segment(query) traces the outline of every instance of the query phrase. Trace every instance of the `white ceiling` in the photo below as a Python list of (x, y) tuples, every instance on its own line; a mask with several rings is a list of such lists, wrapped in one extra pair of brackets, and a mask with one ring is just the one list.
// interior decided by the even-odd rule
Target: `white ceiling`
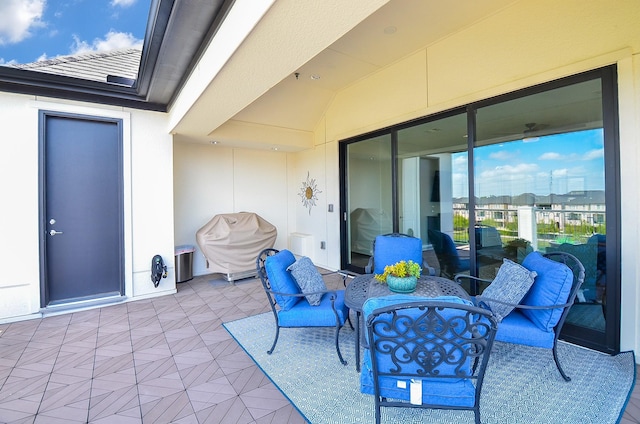
[[(274, 39), (269, 48), (273, 49), (272, 55), (262, 46), (259, 57), (244, 59), (241, 69), (251, 68), (251, 79), (255, 96), (245, 96), (244, 103), (230, 101), (226, 108), (219, 96), (226, 91), (215, 84), (236, 84), (240, 88), (247, 83), (247, 73), (239, 70), (214, 79), (201, 97), (175, 128), (176, 134), (184, 134), (185, 141), (209, 143), (215, 130), (229, 120), (290, 130), (313, 132), (335, 94), (356, 81), (409, 55), (451, 34), (468, 27), (510, 5), (515, 0), (485, 0), (481, 1), (459, 0), (391, 0), (365, 18), (356, 17), (356, 22), (350, 24), (351, 29), (307, 60), (301, 61), (304, 55), (292, 50), (286, 59), (293, 57), (298, 59), (278, 68), (279, 76), (274, 75), (273, 69), (280, 65), (265, 63), (265, 57), (278, 57), (282, 49), (295, 48), (286, 46), (286, 39)], [(280, 30), (290, 29), (293, 38), (319, 37), (325, 24), (342, 11), (349, 13), (345, 4), (338, 2), (340, 10), (318, 7), (314, 15), (299, 15), (310, 18), (310, 22), (291, 21), (291, 16), (281, 10), (289, 2), (278, 0), (253, 31), (264, 39), (266, 30), (278, 24)], [(240, 49), (250, 50), (252, 40), (249, 36)], [(234, 61), (228, 63), (229, 71), (233, 70)], [(302, 40), (297, 44), (307, 44), (309, 40)], [(261, 73), (270, 75), (261, 79)], [(289, 5), (296, 6), (294, 0)]]

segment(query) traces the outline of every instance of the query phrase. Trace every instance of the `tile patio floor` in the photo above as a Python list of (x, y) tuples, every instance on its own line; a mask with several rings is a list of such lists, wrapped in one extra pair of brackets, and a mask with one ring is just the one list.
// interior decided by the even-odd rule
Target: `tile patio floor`
[[(301, 423), (305, 421), (223, 328), (221, 323), (267, 311), (268, 306), (259, 279), (246, 279), (231, 285), (209, 274), (178, 285), (178, 294), (39, 319), (0, 325), (0, 423), (88, 423), (250, 423), (263, 424)], [(640, 423), (640, 390), (637, 385), (621, 423)], [(341, 279), (335, 278), (328, 282), (329, 287), (342, 287)]]

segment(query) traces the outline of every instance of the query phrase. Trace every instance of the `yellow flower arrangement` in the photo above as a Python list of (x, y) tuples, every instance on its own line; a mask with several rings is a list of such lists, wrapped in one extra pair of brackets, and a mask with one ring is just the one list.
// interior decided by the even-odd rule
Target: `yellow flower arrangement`
[(405, 277), (414, 276), (418, 279), (420, 277), (421, 269), (420, 265), (410, 260), (406, 261), (402, 260), (392, 265), (385, 266), (383, 274), (375, 274), (374, 277), (377, 280), (382, 283), (386, 283), (387, 276), (391, 275), (397, 277)]

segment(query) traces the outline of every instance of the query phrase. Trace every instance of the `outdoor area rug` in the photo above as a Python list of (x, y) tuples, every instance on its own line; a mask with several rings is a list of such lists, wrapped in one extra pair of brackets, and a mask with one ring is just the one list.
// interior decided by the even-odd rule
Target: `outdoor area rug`
[[(483, 386), (480, 405), (482, 423), (614, 423), (619, 422), (635, 382), (635, 359), (632, 351), (611, 356), (562, 342), (558, 346), (560, 362), (573, 381), (565, 382), (557, 371), (551, 350), (495, 342)], [(340, 332), (340, 348), (349, 365), (344, 366), (339, 362), (334, 345), (334, 329), (326, 328), (281, 329), (278, 343), (272, 355), (266, 353), (272, 344), (275, 331), (274, 317), (270, 312), (223, 324), (227, 330), (306, 419), (313, 424), (328, 423), (374, 423), (374, 397), (360, 393), (359, 374), (355, 368), (354, 340), (355, 332), (347, 325)], [(421, 410), (405, 408), (382, 408), (382, 423), (474, 423), (474, 413), (469, 411)]]

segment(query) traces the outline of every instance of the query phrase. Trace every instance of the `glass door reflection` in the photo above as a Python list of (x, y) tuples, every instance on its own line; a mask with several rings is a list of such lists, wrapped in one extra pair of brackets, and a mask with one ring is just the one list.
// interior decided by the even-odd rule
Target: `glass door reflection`
[[(527, 254), (533, 251), (547, 252), (560, 251), (571, 253), (581, 261), (586, 270), (586, 277), (576, 303), (571, 309), (566, 323), (586, 329), (605, 333), (606, 279), (606, 218), (604, 140), (602, 113), (601, 80), (596, 79), (477, 109), (477, 138), (474, 150), (474, 176), (477, 260), (479, 277), (493, 279), (504, 257), (520, 263)], [(562, 108), (572, 113), (559, 113)]]
[(468, 210), (460, 211), (460, 205), (466, 205), (468, 197), (468, 144), (466, 134), (466, 114), (458, 113), (453, 115), (431, 120), (397, 131), (397, 181), (399, 228), (401, 232), (420, 238), (423, 243), (423, 255), (426, 263), (440, 275), (452, 278), (455, 273), (469, 272), (468, 221), (463, 218), (468, 215)]
[(346, 231), (348, 257), (347, 268), (363, 272), (372, 254), (373, 241), (377, 235), (393, 232), (392, 187), (391, 136), (387, 134), (347, 145), (346, 151), (347, 183)]

